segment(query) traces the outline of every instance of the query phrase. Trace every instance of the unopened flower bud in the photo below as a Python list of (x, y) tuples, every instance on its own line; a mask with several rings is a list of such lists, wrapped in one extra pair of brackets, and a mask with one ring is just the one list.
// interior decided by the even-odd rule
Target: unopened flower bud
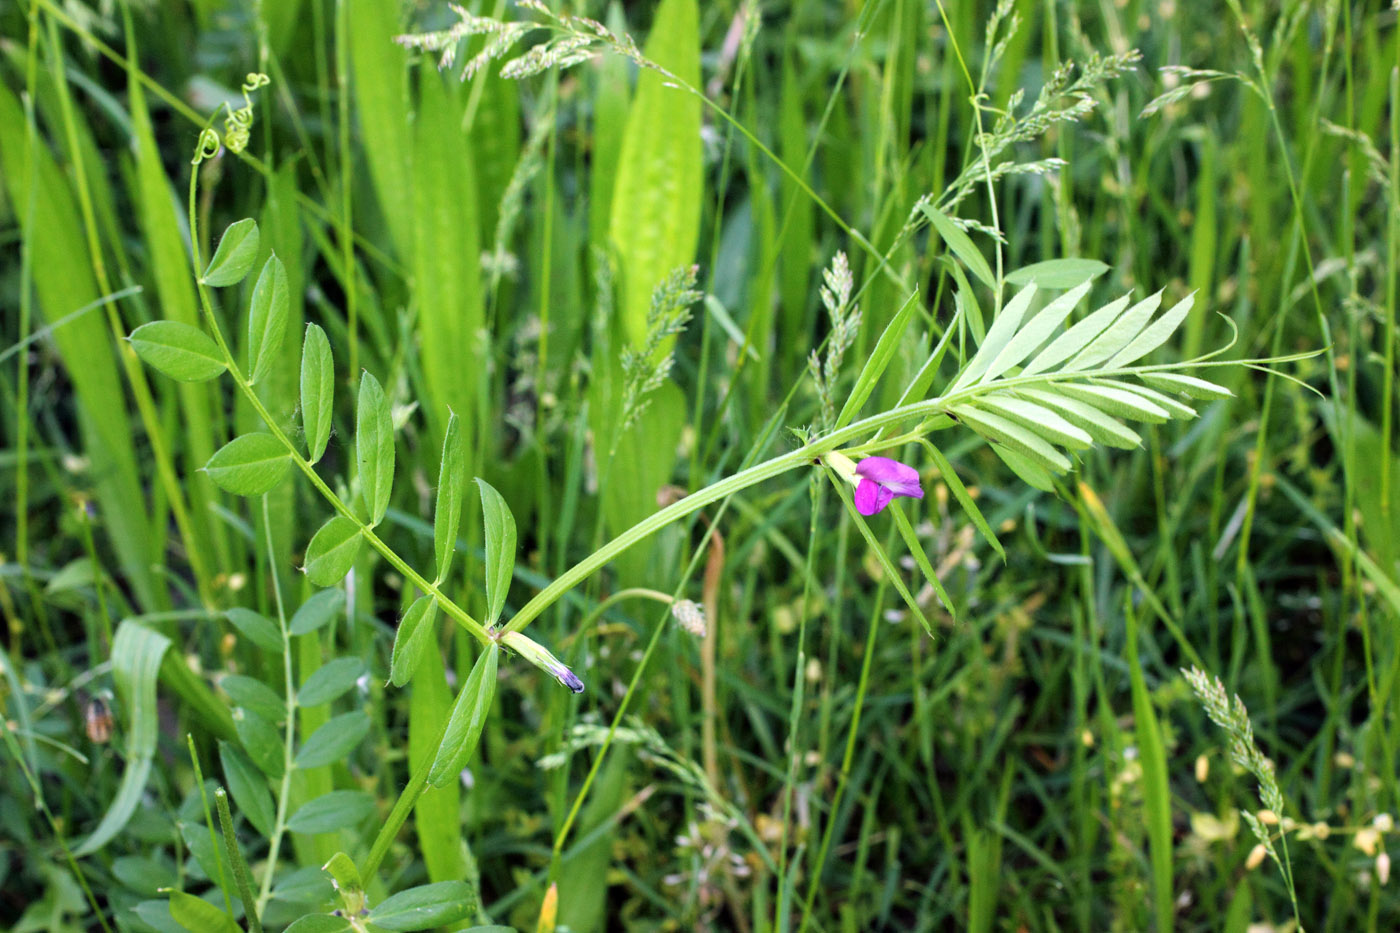
[(508, 632), (500, 637), (500, 643), (512, 650), (531, 663), (548, 673), (561, 683), (575, 693), (582, 693), (585, 685), (579, 678), (545, 648), (519, 632)]

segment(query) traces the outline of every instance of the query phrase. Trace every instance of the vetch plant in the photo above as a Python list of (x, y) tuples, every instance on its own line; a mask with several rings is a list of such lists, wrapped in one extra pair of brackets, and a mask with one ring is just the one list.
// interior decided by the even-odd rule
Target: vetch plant
[[(750, 487), (817, 465), (829, 479), (903, 602), (931, 635), (933, 626), (865, 520), (888, 511), (920, 574), (951, 613), (956, 609), (896, 499), (925, 497), (918, 467), (875, 451), (924, 450), (976, 527), (1000, 551), (994, 533), (932, 439), (940, 431), (971, 430), (1030, 485), (1050, 491), (1081, 453), (1097, 446), (1136, 448), (1143, 440), (1130, 425), (1195, 417), (1193, 402), (1230, 398), (1230, 390), (1192, 373), (1224, 365), (1265, 366), (1307, 355), (1225, 362), (1217, 352), (1179, 363), (1142, 363), (1169, 340), (1194, 307), (1194, 293), (1161, 312), (1162, 291), (1140, 299), (1121, 294), (1065, 326), (1086, 299), (1103, 264), (1059, 259), (1005, 275), (991, 270), (960, 225), (925, 198), (914, 208), (994, 297), (990, 326), (983, 328), (974, 291), (956, 265), (955, 314), (926, 360), (900, 389), (897, 404), (865, 411), (919, 318), (919, 295), (913, 291), (867, 354), (838, 410), (844, 360), (859, 334), (858, 290), (844, 253), (836, 253), (820, 293), (831, 324), (824, 355), (814, 348), (807, 359), (818, 402), (815, 427), (797, 431), (798, 447), (702, 486), (638, 522), (559, 574), (514, 613), (506, 600), (515, 572), (517, 524), (504, 495), (477, 478), (484, 543), (485, 615), (479, 618), (447, 593), (466, 492), (464, 441), (455, 413), (446, 421), (434, 507), (434, 569), (420, 572), (379, 534), (395, 488), (396, 441), (390, 394), (371, 371), (359, 373), (353, 436), (354, 478), (325, 477), (318, 471), (330, 437), (336, 378), (330, 341), (319, 325), (306, 326), (298, 375), (302, 437), (293, 438), (254, 388), (270, 374), (287, 329), (287, 274), (276, 254), (266, 259), (250, 295), (247, 332), (235, 353), (214, 310), (210, 289), (234, 287), (253, 272), (260, 234), (252, 218), (228, 226), (207, 266), (198, 253), (197, 171), (191, 171), (188, 215), (204, 329), (160, 320), (132, 331), (130, 345), (148, 365), (184, 382), (205, 382), (226, 374), (263, 427), (232, 438), (203, 467), (212, 483), (231, 493), (264, 499), (296, 468), (324, 500), (331, 514), (306, 544), (302, 569), (310, 582), (334, 595), (368, 545), (417, 593), (397, 628), (390, 665), (390, 684), (408, 686), (436, 644), (437, 613), (442, 612), (479, 644), (479, 652), (426, 758), (421, 759), (359, 866), (342, 853), (326, 865), (348, 912), (364, 909), (363, 879), (372, 879), (420, 794), (458, 779), (479, 743), (509, 652), (519, 656), (577, 694), (585, 688), (579, 676), (523, 630), (600, 568), (657, 532)], [(291, 683), (290, 637), (316, 630), (282, 618), (276, 623), (246, 611), (230, 611), (229, 619), (251, 642), (282, 655), (286, 668), (286, 705), (253, 696), (248, 703), (285, 722), (279, 749), (274, 724), (254, 711), (240, 719), (244, 750), (228, 747), (225, 773), (256, 776), (258, 770), (281, 783), (275, 813), (252, 777), (237, 782), (232, 797), (273, 840), (259, 895), (243, 898), (251, 920), (266, 903), (282, 836), (289, 828), (325, 826), (326, 813), (286, 813), (292, 771), (328, 764), (351, 750), (370, 729), (363, 712), (338, 716), (298, 743), (295, 714), (298, 698), (338, 695), (351, 668), (329, 682)], [(643, 342), (623, 357), (622, 428), (628, 428), (671, 372), (673, 344), (697, 298), (694, 268), (683, 268), (656, 284)], [(521, 4), (553, 22), (557, 36), (506, 67), (510, 77), (576, 64), (603, 48), (650, 68), (633, 43), (586, 19), (555, 16), (537, 2)], [(424, 885), (389, 898), (370, 910), (369, 922), (400, 910), (416, 910), (439, 925), (463, 918), (449, 906), (466, 895), (451, 885)], [(507, 27), (459, 11), (464, 23), (456, 33), (407, 42), (443, 52), (445, 66), (459, 37), (486, 33), (488, 44), (468, 70), (503, 54), (529, 28)], [(1003, 146), (1085, 110), (1085, 88), (1057, 74), (1054, 93), (1076, 96), (1069, 112), (1038, 105), (1029, 127), (999, 127)], [(977, 346), (960, 357), (940, 393), (933, 391), (957, 336), (960, 351), (969, 329)], [(954, 188), (945, 206), (956, 204), (978, 177), (993, 182), (989, 164)], [(206, 128), (193, 166), (218, 153), (219, 137)], [(241, 890), (252, 890), (251, 870), (234, 857)], [(240, 144), (246, 143), (247, 120), (233, 125)], [(555, 865), (571, 820), (555, 841)], [(1094, 81), (1119, 66), (1100, 63)], [(225, 841), (235, 845), (225, 818)]]
[[(911, 301), (886, 329), (858, 376), (839, 415), (826, 403), (822, 432), (803, 437), (802, 446), (700, 488), (633, 526), (554, 579), (512, 616), (504, 612), (517, 549), (515, 522), (506, 500), (490, 485), (478, 479), (485, 534), (487, 616), (481, 621), (445, 594), (463, 502), (462, 441), (453, 415), (445, 432), (434, 527), (436, 570), (421, 574), (376, 532), (388, 509), (394, 478), (395, 442), (389, 399), (373, 373), (360, 375), (354, 437), (355, 497), (347, 502), (316, 469), (329, 437), (334, 374), (329, 344), (319, 326), (308, 324), (301, 360), (302, 444), (291, 439), (253, 389), (285, 335), (287, 292), (282, 266), (275, 254), (267, 260), (252, 291), (245, 360), (239, 364), (212, 309), (209, 288), (234, 286), (251, 272), (258, 245), (258, 226), (250, 219), (231, 224), (197, 281), (207, 330), (158, 321), (133, 331), (131, 344), (146, 363), (178, 380), (206, 381), (226, 372), (266, 429), (235, 437), (209, 460), (205, 471), (219, 487), (242, 496), (263, 496), (283, 481), (292, 466), (306, 476), (334, 513), (307, 544), (303, 571), (318, 586), (333, 587), (345, 576), (366, 544), (423, 594), (409, 609), (395, 639), (391, 679), (396, 687), (410, 682), (424, 652), (438, 649), (428, 634), (440, 609), (483, 645), (445, 725), (435, 754), (421, 764), (385, 822), (358, 873), (372, 876), (415, 800), (428, 787), (454, 780), (474, 750), (494, 698), (501, 648), (511, 650), (577, 693), (582, 680), (523, 631), (543, 611), (609, 561), (662, 528), (754, 485), (819, 462), (830, 468), (834, 483), (854, 486), (854, 495), (841, 491), (907, 605), (931, 633), (922, 610), (862, 521), (889, 508), (896, 498), (923, 498), (917, 468), (873, 452), (919, 441), (942, 464), (929, 435), (959, 424), (981, 436), (1023, 479), (1045, 490), (1074, 465), (1070, 457), (1093, 446), (1136, 447), (1142, 440), (1125, 422), (1159, 422), (1196, 415), (1188, 401), (1226, 398), (1229, 390), (1183, 370), (1240, 364), (1205, 357), (1180, 363), (1145, 365), (1139, 361), (1166, 342), (1194, 306), (1190, 295), (1160, 315), (1161, 292), (1138, 301), (1121, 295), (1066, 329), (1061, 327), (1090, 291), (1081, 264), (1044, 264), (998, 311), (982, 342), (940, 395), (928, 393), (957, 328), (952, 326), (902, 393), (900, 405), (855, 420), (911, 324)], [(825, 362), (811, 367), (818, 386), (830, 394), (856, 321), (848, 265), (838, 255), (822, 294), (837, 328)], [(364, 734), (347, 721), (339, 725), (335, 743), (312, 736), (292, 755), (292, 717), (287, 718), (288, 761), (279, 774), (335, 754)], [(657, 290), (656, 332), (670, 334), (683, 322), (693, 271), (675, 275)], [(637, 390), (628, 403), (635, 410), (656, 378), (643, 357), (664, 369), (669, 357), (658, 340), (633, 360)], [(951, 610), (952, 605), (902, 513), (895, 507), (896, 522), (927, 581)], [(995, 539), (951, 470), (944, 478), (990, 540)], [(197, 233), (196, 173), (191, 172), (189, 223)], [(197, 161), (215, 151), (206, 132)], [(275, 626), (267, 625), (266, 642), (282, 646)], [(250, 638), (262, 629), (243, 619)], [(1242, 364), (1262, 367), (1273, 360), (1248, 360)]]

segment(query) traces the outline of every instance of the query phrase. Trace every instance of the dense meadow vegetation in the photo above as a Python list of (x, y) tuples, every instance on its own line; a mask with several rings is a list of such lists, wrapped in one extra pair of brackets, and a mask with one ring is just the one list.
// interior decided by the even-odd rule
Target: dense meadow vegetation
[(822, 0), (556, 4), (553, 0), (15, 0), (0, 6), (0, 616), (0, 930), (27, 931), (713, 930), (732, 931), (1375, 931), (1400, 929), (1400, 829), (1400, 461), (1396, 417), (1400, 37), (1394, 7), (1379, 2)]

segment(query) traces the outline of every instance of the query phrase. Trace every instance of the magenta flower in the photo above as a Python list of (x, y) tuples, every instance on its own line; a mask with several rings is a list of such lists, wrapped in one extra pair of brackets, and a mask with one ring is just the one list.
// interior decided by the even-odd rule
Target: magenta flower
[(861, 460), (855, 468), (855, 474), (860, 477), (854, 496), (855, 505), (860, 514), (870, 516), (879, 513), (897, 496), (922, 499), (924, 494), (920, 484), (918, 470), (893, 459), (877, 456), (870, 456)]

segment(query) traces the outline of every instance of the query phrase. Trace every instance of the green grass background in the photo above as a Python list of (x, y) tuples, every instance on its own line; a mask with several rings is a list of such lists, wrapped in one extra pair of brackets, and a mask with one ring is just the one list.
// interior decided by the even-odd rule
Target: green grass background
[[(426, 796), (369, 886), (372, 900), (426, 880), (468, 879), (487, 919), (533, 931), (549, 879), (557, 880), (560, 930), (1209, 930), (1284, 929), (1294, 913), (1279, 870), (1247, 861), (1255, 841), (1236, 813), (1262, 806), (1178, 672), (1195, 657), (1244, 701), (1285, 793), (1297, 910), (1307, 930), (1395, 930), (1400, 900), (1376, 857), (1400, 842), (1384, 816), (1400, 809), (1400, 460), (1396, 460), (1397, 22), (1379, 3), (1016, 2), (1018, 20), (986, 80), (984, 123), (1063, 64), (1138, 48), (1140, 66), (1093, 91), (1094, 111), (1014, 149), (1017, 160), (1067, 159), (1055, 174), (1010, 176), (962, 201), (957, 216), (1002, 229), (1004, 269), (1067, 256), (1109, 264), (1093, 295), (1197, 292), (1197, 309), (1161, 356), (1187, 358), (1230, 341), (1234, 358), (1320, 349), (1276, 378), (1244, 367), (1213, 372), (1236, 396), (1147, 432), (1140, 451), (1089, 451), (1057, 495), (1030, 490), (969, 431), (933, 436), (1005, 546), (1004, 562), (979, 536), (919, 447), (896, 453), (924, 470), (926, 498), (908, 513), (956, 608), (956, 619), (922, 593), (938, 637), (925, 636), (831, 493), (799, 472), (754, 488), (629, 552), (541, 617), (534, 632), (589, 684), (578, 698), (519, 660), (507, 661), (468, 783)], [(376, 375), (396, 410), (397, 482), (382, 538), (423, 573), (433, 560), (432, 497), (449, 410), (460, 419), (467, 475), (488, 479), (513, 509), (520, 539), (511, 607), (655, 508), (663, 484), (694, 490), (785, 449), (819, 409), (805, 362), (828, 334), (816, 289), (835, 251), (852, 256), (863, 314), (845, 383), (916, 286), (919, 313), (866, 411), (893, 404), (953, 315), (951, 258), (926, 231), (895, 245), (910, 208), (978, 159), (970, 85), (988, 60), (988, 4), (911, 1), (583, 5), (710, 97), (713, 109), (614, 55), (516, 82), (488, 70), (464, 83), (391, 38), (451, 23), (445, 4), (391, 0), (105, 3), (18, 0), (0, 8), (0, 81), (1, 611), (6, 764), (0, 779), (0, 928), (174, 930), (161, 888), (177, 888), (244, 914), (207, 827), (199, 780), (234, 785), (236, 747), (257, 748), (220, 677), (238, 672), (283, 695), (283, 666), (220, 614), (232, 606), (288, 615), (314, 592), (296, 568), (329, 508), (301, 476), (251, 501), (221, 493), (199, 469), (226, 440), (261, 425), (226, 382), (179, 384), (145, 369), (121, 337), (152, 319), (199, 324), (184, 203), (198, 129), (251, 71), (267, 72), (248, 151), (203, 162), (196, 219), (204, 257), (227, 222), (252, 216), (289, 275), (290, 335), (257, 394), (288, 430), (298, 431), (297, 364), (303, 322), (324, 327), (336, 358), (335, 430), (321, 472), (333, 488), (349, 482), (359, 372)], [(417, 593), (367, 549), (347, 582), (349, 614), (290, 643), (295, 682), (348, 657), (367, 675), (346, 694), (296, 714), (301, 739), (334, 716), (366, 712), (367, 736), (345, 759), (294, 772), (288, 810), (336, 790), (363, 791), (374, 805), (351, 827), (293, 835), (279, 857), (275, 895), (262, 919), (276, 930), (327, 896), (316, 869), (339, 849), (360, 858), (471, 669), (476, 646), (446, 620), (409, 690), (385, 687), (395, 624)], [(640, 341), (654, 280), (691, 262), (709, 299), (676, 342), (676, 366), (636, 426), (621, 425), (621, 350)], [(481, 513), (471, 492), (448, 592), (479, 617), (484, 607)], [(710, 635), (697, 641), (652, 600), (603, 600), (630, 587), (677, 593), (706, 606)], [(1181, 81), (1174, 64), (1228, 74), (1144, 117), (1145, 104)], [(216, 294), (224, 333), (243, 334), (251, 280)], [(98, 851), (69, 857), (124, 795), (131, 817)], [(268, 833), (238, 811), (241, 848), (262, 884)], [(93, 744), (83, 722), (90, 697), (111, 702), (117, 739)], [(873, 525), (910, 585), (918, 579), (890, 520)], [(170, 640), (166, 653), (112, 634), (129, 618)], [(160, 665), (150, 694), (112, 680), (139, 660)], [(600, 764), (600, 741), (626, 697), (628, 712)], [(610, 253), (626, 271), (605, 289), (596, 270)], [(152, 767), (140, 787), (122, 783), (143, 750)], [(884, 274), (861, 240), (891, 255)]]

